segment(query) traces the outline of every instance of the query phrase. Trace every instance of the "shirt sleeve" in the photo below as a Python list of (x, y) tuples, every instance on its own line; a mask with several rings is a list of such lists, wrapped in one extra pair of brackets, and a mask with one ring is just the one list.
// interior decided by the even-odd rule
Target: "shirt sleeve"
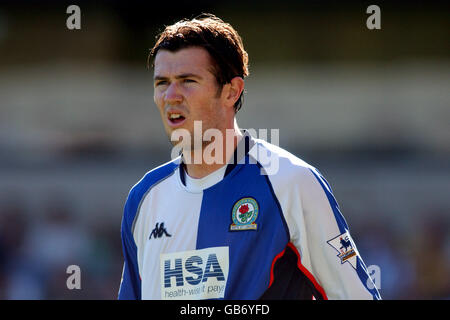
[(297, 229), (291, 232), (291, 242), (299, 252), (301, 268), (304, 273), (309, 279), (324, 299), (349, 299), (354, 300), (381, 299), (378, 291), (368, 274), (367, 269), (351, 237), (348, 225), (342, 215), (328, 183), (314, 167), (305, 171), (296, 194), (300, 193), (299, 206), (290, 211), (300, 211), (290, 213), (296, 222), (293, 227)]
[(132, 191), (130, 194), (125, 205), (123, 219), (122, 217), (121, 234), (122, 246), (124, 259), (124, 263), (121, 281), (118, 296), (118, 300), (141, 300), (141, 280), (139, 274), (137, 259), (137, 248), (133, 236), (131, 228), (135, 213), (133, 213), (131, 209), (132, 205)]

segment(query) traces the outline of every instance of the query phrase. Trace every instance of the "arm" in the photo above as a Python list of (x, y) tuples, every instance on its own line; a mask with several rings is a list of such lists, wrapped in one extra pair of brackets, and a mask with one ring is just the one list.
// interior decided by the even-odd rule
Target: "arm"
[(126, 202), (122, 221), (121, 232), (122, 244), (124, 259), (124, 266), (119, 290), (118, 299), (123, 300), (141, 300), (141, 280), (139, 274), (137, 259), (137, 248), (133, 236), (131, 228), (135, 213), (133, 215), (130, 209), (131, 205), (132, 192), (131, 192)]
[(300, 253), (302, 267), (318, 291), (323, 294), (325, 299), (382, 299), (369, 276), (365, 265), (351, 237), (347, 223), (341, 213), (338, 205), (327, 182), (316, 169), (312, 168), (305, 172), (300, 187), (300, 197), (302, 212), (297, 224), (299, 231), (291, 241)]

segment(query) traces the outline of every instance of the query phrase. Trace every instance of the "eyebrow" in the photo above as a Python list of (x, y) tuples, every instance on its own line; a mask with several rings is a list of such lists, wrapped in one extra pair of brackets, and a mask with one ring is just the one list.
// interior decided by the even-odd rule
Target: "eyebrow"
[[(196, 78), (200, 80), (204, 79), (200, 76), (196, 74), (190, 73), (184, 73), (176, 76), (175, 75), (175, 79), (179, 79), (192, 78)], [(170, 78), (166, 77), (157, 75), (155, 76), (154, 77), (154, 81), (163, 80), (167, 80)]]

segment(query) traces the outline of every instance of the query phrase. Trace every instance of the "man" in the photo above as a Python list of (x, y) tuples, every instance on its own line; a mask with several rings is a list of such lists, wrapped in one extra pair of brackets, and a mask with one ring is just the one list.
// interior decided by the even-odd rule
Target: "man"
[[(241, 106), (245, 78), (248, 74), (248, 57), (238, 33), (228, 24), (213, 15), (204, 15), (192, 20), (184, 20), (167, 27), (160, 35), (149, 57), (154, 59), (154, 100), (160, 112), (166, 133), (182, 154), (173, 160), (147, 173), (131, 190), (126, 201), (121, 231), (125, 263), (119, 293), (120, 299), (380, 299), (379, 293), (371, 281), (328, 184), (316, 169), (283, 149), (253, 137), (246, 131), (239, 129), (235, 116)], [(276, 162), (275, 171), (271, 165)]]

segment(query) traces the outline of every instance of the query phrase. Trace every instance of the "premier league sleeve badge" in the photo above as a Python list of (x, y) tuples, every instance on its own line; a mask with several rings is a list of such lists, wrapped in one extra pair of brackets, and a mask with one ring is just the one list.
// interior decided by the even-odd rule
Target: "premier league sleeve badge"
[(341, 261), (341, 264), (348, 262), (352, 265), (352, 267), (356, 269), (357, 259), (357, 253), (355, 249), (354, 243), (350, 236), (348, 232), (344, 232), (346, 233), (341, 234), (330, 240), (326, 242), (331, 246), (338, 252), (338, 256)]

